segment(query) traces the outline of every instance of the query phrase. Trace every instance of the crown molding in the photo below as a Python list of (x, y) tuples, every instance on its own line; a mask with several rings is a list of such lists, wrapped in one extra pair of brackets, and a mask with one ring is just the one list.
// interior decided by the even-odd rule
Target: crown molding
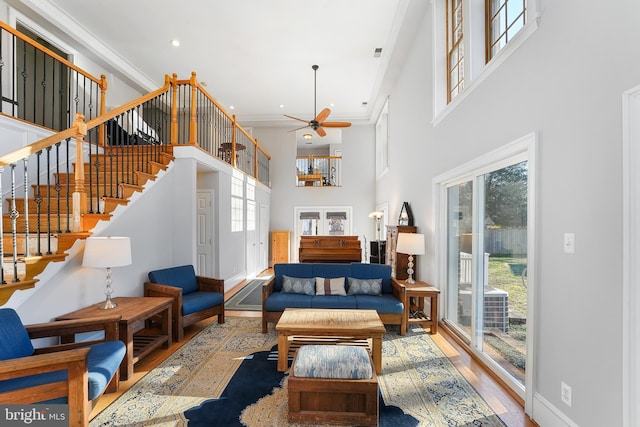
[(80, 23), (49, 0), (19, 0), (22, 4), (72, 38), (90, 51), (98, 53), (101, 60), (110, 65), (127, 79), (131, 81), (142, 89), (148, 91), (156, 90), (158, 86), (158, 82), (148, 76), (123, 57), (116, 51), (108, 45), (104, 43), (89, 30)]

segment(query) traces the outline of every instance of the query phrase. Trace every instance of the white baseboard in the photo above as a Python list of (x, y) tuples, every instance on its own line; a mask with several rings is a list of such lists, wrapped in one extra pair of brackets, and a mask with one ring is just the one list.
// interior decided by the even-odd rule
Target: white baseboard
[(542, 427), (580, 427), (570, 419), (561, 411), (539, 394), (534, 394), (533, 411), (533, 418), (535, 422)]

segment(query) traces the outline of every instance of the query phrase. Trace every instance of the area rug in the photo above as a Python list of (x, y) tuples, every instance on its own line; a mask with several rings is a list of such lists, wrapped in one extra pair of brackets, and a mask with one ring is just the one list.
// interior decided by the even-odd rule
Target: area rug
[[(107, 426), (214, 426), (279, 427), (287, 425), (287, 374), (277, 372), (277, 336), (271, 327), (268, 334), (261, 334), (261, 322), (259, 318), (227, 317), (225, 324), (212, 323), (144, 377), (91, 421), (90, 427)], [(394, 332), (383, 335), (383, 373), (379, 376), (380, 388), (380, 414), (379, 423), (380, 427), (437, 426), (501, 426), (505, 425), (461, 375), (422, 328), (414, 324), (403, 338)]]
[(248, 283), (239, 291), (235, 294), (227, 301), (225, 301), (225, 310), (238, 311), (262, 311), (262, 285), (267, 281), (264, 279), (254, 279)]

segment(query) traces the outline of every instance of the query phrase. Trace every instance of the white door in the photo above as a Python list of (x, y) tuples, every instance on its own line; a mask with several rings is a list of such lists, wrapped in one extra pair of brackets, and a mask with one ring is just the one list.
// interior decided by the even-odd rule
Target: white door
[(196, 270), (198, 275), (210, 277), (215, 277), (214, 264), (214, 255), (213, 236), (214, 224), (212, 199), (213, 201), (213, 190), (207, 190), (197, 192), (197, 261)]
[(253, 278), (256, 276), (257, 264), (257, 256), (258, 248), (257, 239), (258, 235), (256, 229), (256, 202), (252, 200), (247, 200), (247, 221), (246, 244), (246, 263), (247, 278)]
[(259, 242), (258, 257), (258, 267), (259, 272), (266, 270), (268, 267), (268, 252), (269, 244), (268, 246), (269, 238), (269, 215), (268, 206), (264, 204), (261, 204), (258, 225)]

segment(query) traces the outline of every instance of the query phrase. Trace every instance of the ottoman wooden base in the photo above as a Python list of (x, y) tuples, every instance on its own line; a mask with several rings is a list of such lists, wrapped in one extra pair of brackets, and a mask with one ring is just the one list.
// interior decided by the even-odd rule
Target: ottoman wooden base
[(379, 413), (378, 380), (374, 369), (370, 379), (336, 379), (295, 377), (295, 359), (290, 370), (288, 382), (288, 419), (290, 423), (323, 424), (358, 426), (377, 426)]

